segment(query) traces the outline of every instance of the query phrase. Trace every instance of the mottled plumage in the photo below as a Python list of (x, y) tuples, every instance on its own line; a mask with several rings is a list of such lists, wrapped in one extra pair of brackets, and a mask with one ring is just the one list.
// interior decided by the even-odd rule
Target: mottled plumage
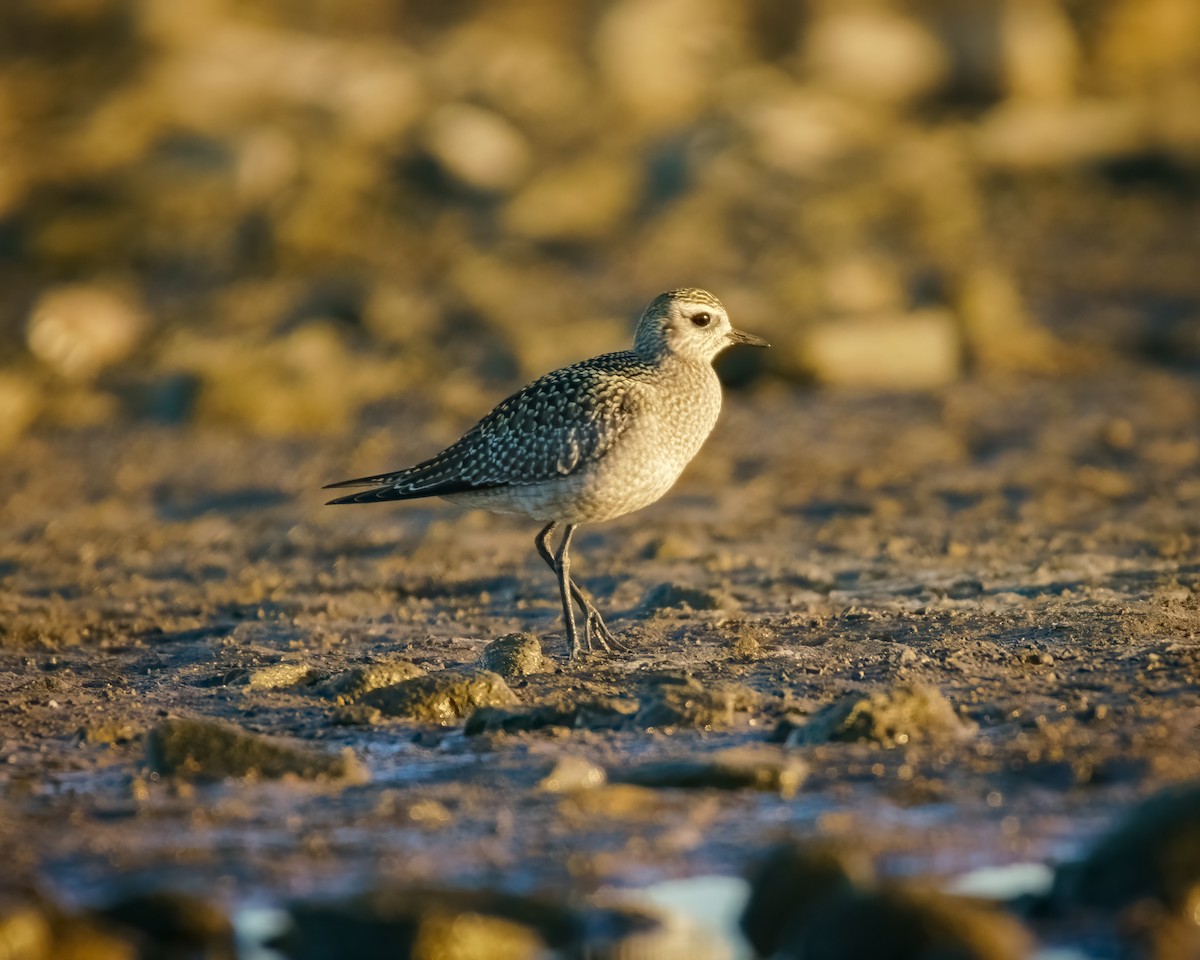
[[(734, 343), (765, 345), (765, 341), (732, 329), (722, 304), (705, 290), (685, 289), (662, 294), (649, 305), (638, 324), (633, 350), (602, 355), (549, 373), (507, 398), (458, 440), (435, 457), (399, 471), (339, 482), (330, 487), (369, 486), (375, 488), (332, 500), (334, 504), (363, 503), (437, 496), (498, 512), (520, 514), (549, 523), (537, 537), (538, 551), (558, 572), (571, 655), (578, 648), (571, 597), (586, 613), (585, 640), (590, 648), (593, 630), (602, 643), (613, 640), (596, 609), (569, 577), (570, 536), (579, 523), (611, 519), (650, 504), (667, 491), (710, 433), (721, 407), (721, 389), (711, 362), (720, 351)], [(560, 522), (568, 524), (558, 555), (550, 555), (548, 539)]]

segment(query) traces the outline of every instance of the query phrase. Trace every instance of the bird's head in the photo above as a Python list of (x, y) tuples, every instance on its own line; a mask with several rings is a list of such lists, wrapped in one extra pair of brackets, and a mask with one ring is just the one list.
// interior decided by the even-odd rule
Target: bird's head
[(687, 288), (669, 291), (658, 296), (648, 305), (639, 322), (635, 336), (635, 352), (648, 359), (660, 359), (668, 355), (709, 363), (724, 349), (738, 343), (764, 347), (769, 345), (764, 339), (733, 328), (723, 305), (715, 296), (701, 289)]

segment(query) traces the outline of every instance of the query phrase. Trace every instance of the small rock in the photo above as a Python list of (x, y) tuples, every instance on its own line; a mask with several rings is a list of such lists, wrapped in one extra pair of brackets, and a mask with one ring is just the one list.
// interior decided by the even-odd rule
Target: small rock
[(654, 761), (641, 764), (623, 772), (616, 779), (621, 782), (650, 787), (681, 788), (751, 789), (776, 792), (786, 797), (793, 797), (807, 776), (808, 766), (788, 754), (767, 748), (733, 748), (709, 755)]
[(793, 729), (785, 735), (785, 742), (791, 746), (829, 742), (872, 741), (888, 748), (914, 742), (958, 739), (969, 735), (972, 730), (936, 688), (920, 685), (902, 685), (867, 697), (853, 696), (846, 697), (821, 709), (800, 727)]
[(639, 607), (644, 615), (651, 615), (663, 610), (686, 609), (701, 611), (730, 609), (733, 605), (730, 598), (716, 591), (668, 583), (660, 583), (648, 591)]
[(309, 665), (302, 662), (281, 662), (248, 671), (245, 684), (252, 689), (277, 689), (302, 685), (312, 678), (314, 671)]
[(745, 710), (755, 705), (759, 698), (752, 690), (740, 684), (723, 684), (708, 688), (692, 677), (662, 678), (644, 699), (634, 721), (641, 727), (679, 726), (703, 729), (727, 727), (733, 723), (735, 711)]
[(537, 789), (552, 793), (567, 793), (601, 786), (606, 782), (607, 776), (603, 768), (581, 757), (567, 755), (555, 759), (549, 771), (537, 783)]
[(543, 672), (547, 666), (540, 641), (534, 635), (527, 633), (514, 633), (502, 637), (489, 643), (484, 649), (479, 658), (478, 665), (481, 669), (491, 671), (508, 679)]
[(393, 686), (402, 682), (425, 674), (424, 670), (405, 658), (354, 667), (331, 677), (317, 688), (321, 695), (334, 699), (340, 704), (353, 704), (367, 693), (380, 688)]
[(291, 775), (307, 779), (327, 779), (361, 783), (369, 779), (368, 771), (350, 750), (334, 755), (245, 731), (227, 724), (204, 720), (175, 719), (166, 721), (150, 731), (147, 737), (147, 762), (152, 770), (159, 773), (215, 779), (253, 775), (268, 778), (276, 778)]
[(443, 670), (435, 674), (416, 677), (391, 686), (371, 691), (362, 698), (363, 704), (380, 709), (384, 714), (443, 724), (450, 723), (464, 717), (477, 708), (515, 704), (518, 700), (503, 678), (493, 672), (469, 668)]

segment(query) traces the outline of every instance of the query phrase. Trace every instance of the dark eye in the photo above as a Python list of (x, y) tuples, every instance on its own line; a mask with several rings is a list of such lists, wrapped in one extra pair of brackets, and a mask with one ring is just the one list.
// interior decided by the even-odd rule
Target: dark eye
[(704, 327), (708, 326), (712, 319), (711, 315), (706, 312), (701, 312), (691, 316), (691, 322), (698, 327)]

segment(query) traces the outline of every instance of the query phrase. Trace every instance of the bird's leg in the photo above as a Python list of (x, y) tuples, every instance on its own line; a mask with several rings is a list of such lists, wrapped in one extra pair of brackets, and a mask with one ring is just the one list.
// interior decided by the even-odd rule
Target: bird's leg
[[(584, 643), (588, 650), (592, 650), (592, 637), (594, 632), (598, 644), (608, 652), (614, 647), (621, 649), (620, 645), (606, 625), (601, 615), (586, 593), (571, 578), (569, 585), (572, 596), (585, 615), (585, 628)], [(538, 553), (551, 569), (557, 571), (555, 559), (550, 546), (551, 538), (559, 522), (551, 522), (539, 532), (535, 540)]]
[(574, 660), (579, 648), (574, 612), (570, 569), (569, 546), (576, 525), (568, 523), (557, 553), (554, 557), (555, 567), (559, 582), (560, 592), (568, 643), (568, 658)]

